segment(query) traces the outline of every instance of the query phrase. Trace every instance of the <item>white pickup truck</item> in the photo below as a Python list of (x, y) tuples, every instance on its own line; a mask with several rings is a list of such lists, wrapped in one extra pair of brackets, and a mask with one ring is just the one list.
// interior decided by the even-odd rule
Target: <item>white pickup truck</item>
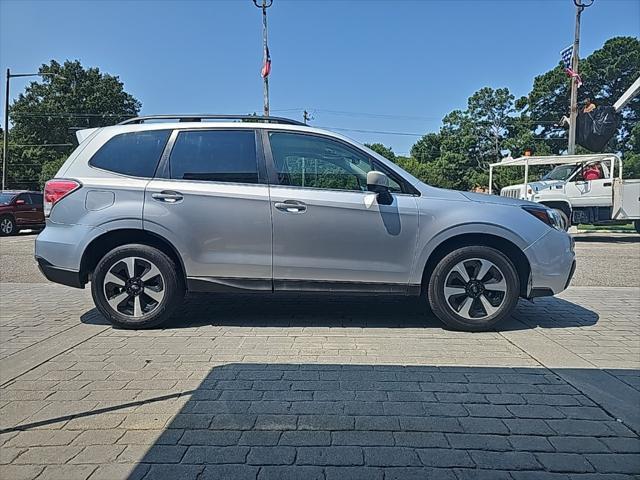
[[(501, 189), (500, 195), (537, 202), (557, 210), (563, 219), (567, 230), (572, 225), (581, 224), (602, 225), (634, 222), (636, 231), (640, 232), (640, 179), (622, 179), (622, 161), (616, 154), (593, 154), (592, 155), (528, 156), (517, 158), (507, 158), (490, 166), (490, 185), (492, 185), (494, 167), (523, 166), (525, 171), (525, 180), (523, 184), (507, 186)], [(538, 181), (529, 181), (529, 167), (540, 165), (557, 165)]]

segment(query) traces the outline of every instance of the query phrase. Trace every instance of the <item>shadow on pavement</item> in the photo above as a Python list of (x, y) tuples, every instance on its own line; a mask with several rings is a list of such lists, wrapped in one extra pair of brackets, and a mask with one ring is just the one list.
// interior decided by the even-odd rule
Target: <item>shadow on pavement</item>
[[(103, 409), (79, 410), (69, 415), (15, 426), (0, 433), (38, 429), (75, 419), (122, 411), (149, 417), (171, 415), (167, 425), (143, 443), (128, 444), (117, 459), (129, 479), (284, 479), (293, 478), (335, 480), (358, 478), (375, 479), (514, 479), (535, 478), (580, 479), (582, 474), (617, 474), (601, 478), (629, 479), (640, 471), (640, 438), (627, 424), (625, 416), (615, 416), (585, 395), (570, 379), (579, 378), (583, 385), (597, 386), (603, 376), (625, 376), (637, 384), (640, 370), (611, 371), (576, 369), (411, 366), (379, 365), (233, 363), (213, 367), (194, 390), (148, 390), (132, 402), (122, 402)], [(640, 402), (640, 391), (626, 386), (624, 392), (627, 411)], [(545, 476), (545, 471), (567, 475)]]
[(130, 474), (129, 479), (245, 479), (342, 479), (507, 478), (509, 472), (561, 472), (634, 474), (640, 472), (640, 456), (622, 452), (626, 443), (628, 450), (638, 451), (637, 435), (550, 370), (539, 368), (512, 368), (289, 364), (231, 364), (213, 368), (173, 419)]
[[(228, 295), (213, 294), (191, 294), (169, 321), (157, 328), (189, 328), (208, 325), (252, 327), (313, 327), (422, 328), (444, 328), (443, 324), (430, 312), (423, 300), (411, 297), (381, 297), (273, 294)], [(513, 318), (520, 321), (508, 320), (497, 326), (496, 330), (512, 331), (536, 327), (549, 328), (560, 328), (595, 325), (599, 318), (597, 313), (557, 297), (535, 299), (534, 304), (521, 299)], [(110, 324), (93, 308), (81, 316), (81, 322), (100, 326)]]
[[(429, 313), (428, 309), (419, 299), (408, 297), (375, 297), (304, 294), (297, 295), (260, 293), (252, 294), (196, 294), (189, 294), (184, 303), (167, 323), (162, 325), (157, 329), (178, 328), (189, 328), (208, 325), (253, 327), (299, 327), (303, 326), (344, 327), (353, 327), (442, 328), (441, 322)], [(95, 308), (82, 315), (81, 321), (88, 324), (107, 325), (109, 324)]]
[(588, 234), (583, 234), (573, 235), (574, 240), (578, 243), (607, 243), (611, 244), (622, 243), (640, 243), (640, 235), (633, 233), (628, 234), (608, 235), (598, 234), (600, 235)]

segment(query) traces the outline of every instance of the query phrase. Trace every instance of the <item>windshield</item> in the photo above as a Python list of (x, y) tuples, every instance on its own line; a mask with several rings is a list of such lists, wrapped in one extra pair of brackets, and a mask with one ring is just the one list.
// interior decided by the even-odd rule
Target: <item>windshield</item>
[(542, 177), (542, 180), (567, 180), (571, 175), (578, 167), (575, 165), (559, 165)]
[(9, 204), (14, 197), (16, 195), (13, 193), (0, 193), (0, 204)]

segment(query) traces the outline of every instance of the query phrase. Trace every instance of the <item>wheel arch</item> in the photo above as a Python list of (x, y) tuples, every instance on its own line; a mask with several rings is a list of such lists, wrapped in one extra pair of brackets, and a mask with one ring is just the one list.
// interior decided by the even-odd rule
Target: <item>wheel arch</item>
[(493, 248), (506, 255), (514, 265), (519, 278), (520, 286), (520, 296), (526, 296), (527, 294), (529, 280), (531, 269), (529, 262), (526, 256), (520, 248), (508, 239), (496, 235), (484, 233), (465, 233), (450, 237), (444, 240), (432, 251), (427, 260), (423, 271), (421, 289), (424, 291), (434, 270), (436, 265), (449, 253), (459, 248), (467, 246), (485, 246)]
[(565, 213), (571, 221), (571, 215), (572, 209), (570, 204), (568, 201), (560, 200), (545, 200), (538, 202), (542, 205), (549, 207), (549, 208), (560, 209)]
[(107, 253), (113, 249), (120, 246), (130, 244), (142, 244), (156, 248), (164, 253), (172, 259), (179, 270), (178, 278), (183, 282), (183, 286), (186, 286), (186, 272), (183, 261), (174, 245), (166, 239), (154, 233), (145, 230), (125, 228), (113, 230), (106, 232), (95, 238), (88, 244), (83, 253), (80, 266), (80, 277), (83, 284), (89, 280), (89, 276), (93, 271), (102, 257)]

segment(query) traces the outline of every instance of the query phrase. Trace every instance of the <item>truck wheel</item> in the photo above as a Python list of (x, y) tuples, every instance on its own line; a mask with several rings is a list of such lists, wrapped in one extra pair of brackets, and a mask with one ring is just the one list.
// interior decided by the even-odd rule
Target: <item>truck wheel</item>
[(635, 220), (634, 223), (634, 227), (637, 233), (640, 234), (640, 220)]
[(454, 329), (469, 331), (481, 331), (489, 329), (512, 313), (519, 298), (520, 283), (515, 267), (509, 259), (499, 251), (486, 246), (466, 246), (447, 254), (438, 264), (430, 277), (427, 293), (429, 303), (434, 313), (448, 326)]
[(562, 218), (564, 231), (568, 231), (571, 225), (571, 223), (569, 219), (569, 217), (565, 212), (564, 210), (560, 209), (554, 209), (560, 216)]
[(184, 292), (176, 273), (177, 269), (173, 261), (161, 251), (146, 245), (132, 244), (118, 247), (106, 254), (99, 262), (92, 277), (92, 294), (96, 308), (115, 326), (131, 329), (146, 328), (157, 326), (167, 320), (175, 308), (180, 304)]

